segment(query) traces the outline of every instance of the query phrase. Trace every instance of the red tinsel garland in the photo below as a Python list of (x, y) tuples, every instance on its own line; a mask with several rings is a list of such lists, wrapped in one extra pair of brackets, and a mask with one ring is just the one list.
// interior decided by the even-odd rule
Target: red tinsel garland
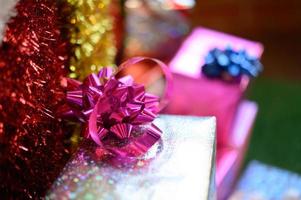
[(60, 171), (69, 155), (69, 150), (64, 143), (68, 137), (66, 125), (62, 120), (56, 117), (56, 112), (66, 96), (62, 87), (62, 77), (66, 75), (69, 56), (68, 38), (64, 36), (61, 25), (63, 20), (58, 16), (64, 16), (65, 10), (59, 10), (57, 1), (51, 0), (21, 0), (18, 4), (16, 9), (18, 14), (9, 23), (0, 50), (0, 181), (0, 187), (1, 199), (12, 198), (40, 198), (44, 194)]

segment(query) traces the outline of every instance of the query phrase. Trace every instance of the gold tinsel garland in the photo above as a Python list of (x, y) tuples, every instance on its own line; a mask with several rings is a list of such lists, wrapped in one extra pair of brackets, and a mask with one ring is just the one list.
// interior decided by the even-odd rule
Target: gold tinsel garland
[(97, 72), (104, 66), (113, 65), (116, 54), (116, 50), (113, 29), (113, 18), (110, 13), (110, 6), (111, 0), (67, 0), (69, 4), (73, 7), (74, 11), (70, 19), (70, 22), (74, 27), (71, 32), (71, 43), (74, 47), (74, 55), (70, 61), (70, 77), (75, 78), (82, 79), (92, 72)]

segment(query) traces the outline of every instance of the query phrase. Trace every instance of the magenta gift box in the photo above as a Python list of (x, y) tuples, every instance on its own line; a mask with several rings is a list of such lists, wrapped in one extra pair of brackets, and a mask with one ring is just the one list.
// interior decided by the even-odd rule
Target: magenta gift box
[(243, 101), (239, 106), (235, 119), (232, 132), (229, 138), (229, 146), (218, 146), (216, 164), (217, 168), (216, 175), (216, 179), (218, 199), (221, 200), (226, 198), (230, 193), (233, 187), (236, 180), (246, 152), (251, 134), (252, 127), (254, 123), (256, 116), (258, 108), (256, 103), (248, 101)]
[(249, 55), (260, 58), (263, 52), (263, 45), (258, 42), (251, 41), (234, 36), (223, 33), (200, 27), (193, 30), (193, 31), (184, 42), (179, 50), (176, 55), (170, 63), (171, 70), (176, 73), (195, 78), (199, 78), (201, 66), (204, 64), (204, 59), (208, 52), (214, 48), (224, 49), (229, 46), (235, 50), (245, 49)]
[(233, 121), (236, 111), (238, 105), (241, 99), (243, 92), (240, 90), (239, 85), (231, 84), (224, 84), (219, 81), (208, 81), (207, 79), (201, 78), (197, 79), (188, 77), (180, 74), (173, 74), (173, 80), (174, 87), (170, 104), (169, 103), (166, 112), (169, 114), (191, 115), (198, 116), (215, 116), (217, 119), (217, 141), (218, 145), (226, 144), (228, 142), (229, 134)]
[(166, 110), (166, 113), (175, 114), (205, 116), (217, 116), (217, 141), (218, 145), (227, 144), (232, 127), (237, 108), (241, 100), (249, 81), (245, 79), (238, 83), (227, 83), (221, 80), (213, 80), (201, 75), (201, 68), (204, 63), (205, 57), (210, 50), (214, 48), (218, 48), (223, 49), (229, 46), (236, 50), (245, 49), (247, 53), (255, 57), (261, 57), (263, 51), (263, 47), (260, 43), (247, 40), (215, 31), (203, 28), (196, 28), (184, 42), (176, 55), (169, 64), (174, 76), (174, 88), (170, 104)]

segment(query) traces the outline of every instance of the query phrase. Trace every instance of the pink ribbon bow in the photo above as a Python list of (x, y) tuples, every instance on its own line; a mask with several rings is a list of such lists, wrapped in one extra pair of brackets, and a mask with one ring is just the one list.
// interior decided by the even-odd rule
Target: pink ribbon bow
[[(97, 74), (92, 74), (87, 77), (83, 83), (72, 79), (68, 79), (68, 86), (71, 90), (67, 92), (67, 100), (70, 106), (68, 114), (76, 118), (87, 125), (85, 136), (92, 139), (104, 152), (124, 162), (130, 161), (144, 155), (161, 137), (161, 130), (152, 123), (158, 113), (165, 105), (171, 89), (170, 82), (171, 76), (169, 70), (162, 62), (155, 59), (139, 57), (135, 57), (122, 64), (117, 72), (114, 74), (112, 68), (104, 68)], [(146, 92), (143, 85), (134, 83), (132, 76), (127, 76), (117, 79), (115, 76), (119, 71), (145, 59), (149, 59), (155, 62), (161, 67), (166, 79), (166, 92), (160, 103), (158, 97)]]

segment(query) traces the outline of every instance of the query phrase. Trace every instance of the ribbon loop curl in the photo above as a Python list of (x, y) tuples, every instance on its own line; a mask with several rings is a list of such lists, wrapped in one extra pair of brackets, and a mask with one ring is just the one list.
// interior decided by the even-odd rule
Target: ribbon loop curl
[[(165, 64), (158, 60), (150, 58), (136, 57), (127, 61), (120, 66), (118, 71), (114, 73), (112, 68), (104, 68), (97, 74), (91, 74), (82, 83), (71, 79), (68, 81), (70, 90), (67, 93), (67, 98), (70, 108), (68, 112), (71, 116), (75, 117), (82, 122), (88, 124), (85, 135), (90, 138), (101, 148), (107, 153), (124, 162), (127, 162), (144, 155), (161, 137), (161, 130), (152, 123), (161, 109), (165, 106), (170, 94), (171, 87), (170, 83), (171, 77), (169, 70)], [(146, 92), (144, 86), (140, 84), (136, 84), (131, 76), (127, 76), (117, 79), (115, 75), (122, 70), (132, 65), (148, 59), (156, 63), (161, 67), (166, 79), (166, 88), (165, 95), (159, 101), (159, 97)]]

